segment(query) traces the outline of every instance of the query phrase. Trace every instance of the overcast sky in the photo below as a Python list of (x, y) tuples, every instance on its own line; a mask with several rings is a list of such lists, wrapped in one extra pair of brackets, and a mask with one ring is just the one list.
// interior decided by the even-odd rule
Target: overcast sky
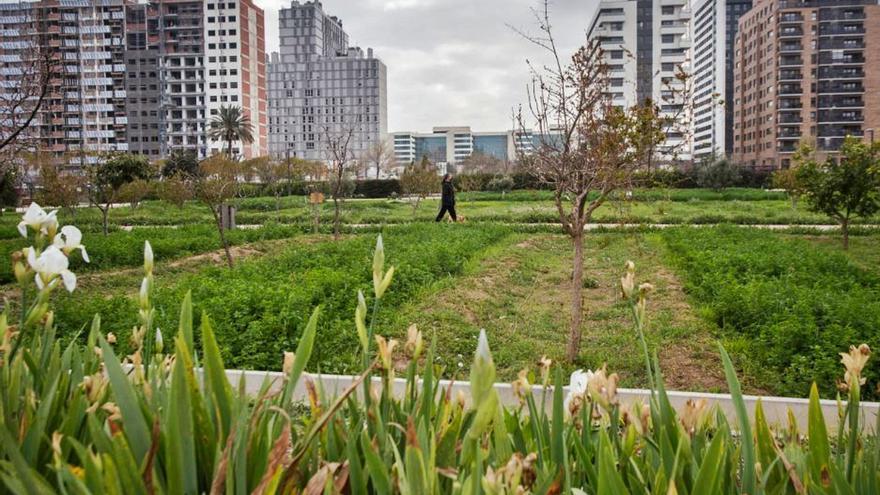
[[(507, 24), (535, 32), (535, 25), (530, 8), (538, 6), (538, 0), (323, 0), (324, 12), (341, 18), (352, 43), (365, 49), (371, 47), (388, 68), (389, 131), (429, 132), (434, 125), (469, 125), (475, 131), (510, 130), (512, 108), (525, 100), (525, 88), (529, 78), (525, 59), (541, 60), (541, 52), (513, 32)], [(583, 43), (598, 0), (552, 0), (552, 21), (557, 38), (569, 53)], [(290, 0), (255, 0), (266, 12), (266, 52), (276, 51), (278, 46), (278, 12), (281, 7), (290, 5)]]

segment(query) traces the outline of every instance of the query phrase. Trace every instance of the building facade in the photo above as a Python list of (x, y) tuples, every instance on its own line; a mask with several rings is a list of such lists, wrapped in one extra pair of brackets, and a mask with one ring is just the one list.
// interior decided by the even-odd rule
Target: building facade
[(323, 161), (331, 160), (328, 142), (350, 138), (348, 159), (356, 159), (387, 136), (387, 71), (385, 65), (373, 55), (372, 48), (366, 51), (349, 45), (349, 39), (343, 28), (342, 21), (325, 13), (319, 1), (303, 2), (293, 1), (290, 7), (279, 12), (280, 51), (271, 55), (268, 80), (269, 96), (269, 152), (276, 157), (294, 157)]
[(431, 133), (396, 132), (392, 133), (395, 161), (400, 167), (426, 158), (444, 171), (450, 166), (459, 165), (476, 153), (506, 162), (514, 162), (520, 154), (527, 154), (533, 151), (538, 144), (537, 137), (528, 131), (473, 132), (470, 127), (458, 126), (460, 127), (434, 127)]
[(157, 159), (168, 155), (173, 150), (190, 150), (202, 158), (224, 147), (208, 138), (209, 121), (222, 105), (240, 106), (254, 126), (254, 144), (235, 143), (234, 155), (249, 158), (268, 153), (264, 25), (263, 12), (249, 0), (218, 1), (214, 0), (43, 0), (0, 3), (0, 69), (3, 73), (4, 91), (14, 91), (25, 58), (49, 49), (57, 57), (52, 86), (33, 131), (40, 138), (34, 147), (65, 156), (83, 150), (84, 159), (95, 160), (101, 152), (128, 151)]
[(50, 67), (49, 87), (39, 113), (25, 133), (31, 147), (66, 157), (81, 164), (93, 161), (97, 152), (128, 151), (124, 50), (125, 7), (122, 0), (43, 0), (38, 2), (0, 3), (0, 73), (4, 100), (15, 99), (22, 85), (39, 81), (34, 66), (48, 50), (55, 62)]
[(751, 8), (752, 0), (694, 0), (692, 4), (693, 19), (691, 25), (692, 52), (693, 104), (693, 154), (695, 161), (715, 155), (731, 155), (733, 150), (733, 75), (735, 40), (739, 17)]
[(848, 135), (873, 139), (874, 130), (880, 128), (880, 51), (868, 48), (880, 46), (880, 6), (876, 0), (756, 0), (753, 8), (740, 19), (736, 41), (734, 105), (734, 160), (744, 165), (763, 168), (784, 168), (791, 165), (791, 157), (801, 143), (809, 143), (822, 155), (834, 154)]
[[(664, 115), (672, 117), (679, 121), (690, 116), (690, 96), (687, 83), (683, 84), (675, 78), (679, 70), (690, 72), (689, 52), (691, 47), (690, 34), (691, 9), (687, 0), (601, 0), (588, 32), (589, 39), (600, 43), (611, 71), (609, 92), (614, 105), (626, 108), (642, 103), (649, 99), (659, 105)], [(689, 160), (691, 152), (691, 137), (685, 129), (669, 129), (666, 142), (660, 149), (660, 158)]]

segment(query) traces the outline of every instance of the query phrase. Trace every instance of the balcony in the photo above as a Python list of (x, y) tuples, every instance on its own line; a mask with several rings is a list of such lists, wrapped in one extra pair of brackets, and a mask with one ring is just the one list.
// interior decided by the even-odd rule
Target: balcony
[(849, 81), (827, 80), (823, 80), (819, 82), (818, 88), (818, 92), (826, 94), (832, 93), (864, 93), (864, 87), (860, 81)]
[(821, 52), (819, 56), (819, 64), (825, 65), (834, 64), (864, 64), (865, 60), (863, 53), (859, 51), (857, 52)]
[(778, 104), (778, 108), (782, 110), (794, 110), (803, 108), (803, 105), (800, 99), (794, 98), (780, 98)]
[(862, 23), (821, 23), (819, 27), (819, 36), (835, 36), (862, 35), (866, 32)]
[(824, 9), (820, 10), (819, 17), (819, 22), (830, 21), (840, 21), (861, 20), (865, 19), (865, 14), (863, 9), (859, 8), (851, 8), (847, 9)]
[(827, 38), (821, 38), (819, 42), (819, 50), (845, 49), (863, 49), (865, 45), (863, 37), (844, 37)]
[(779, 19), (780, 23), (798, 23), (803, 22), (804, 19), (800, 12), (785, 12), (780, 15)]
[(864, 102), (861, 96), (837, 96), (821, 95), (818, 99), (818, 109), (851, 108), (864, 108)]
[(824, 123), (863, 123), (864, 117), (861, 110), (820, 110), (818, 113), (818, 121)]
[(792, 153), (796, 151), (798, 147), (798, 143), (795, 141), (786, 141), (778, 144), (777, 147), (777, 151), (784, 153)]
[(780, 139), (798, 139), (803, 136), (800, 127), (797, 127), (786, 127), (778, 129), (777, 136)]
[(818, 136), (821, 138), (825, 137), (836, 138), (844, 138), (848, 136), (852, 136), (859, 137), (863, 136), (861, 125), (831, 124), (821, 125), (818, 126)]
[(803, 50), (802, 44), (798, 41), (783, 40), (779, 46), (780, 52), (799, 52)]
[(803, 29), (799, 26), (785, 26), (780, 28), (778, 38), (785, 38), (792, 37), (801, 38), (803, 35)]
[(803, 78), (802, 71), (795, 69), (784, 69), (779, 71), (779, 81), (801, 81)]
[(803, 122), (803, 119), (800, 113), (788, 112), (783, 112), (778, 117), (778, 122), (781, 124), (799, 124)]
[(818, 69), (818, 79), (861, 79), (865, 77), (865, 71), (860, 67), (847, 67), (823, 66)]
[(799, 95), (803, 93), (802, 88), (800, 83), (783, 83), (779, 85), (778, 94), (781, 95)]
[(800, 56), (782, 55), (780, 58), (779, 65), (784, 67), (793, 66), (803, 66), (803, 60)]

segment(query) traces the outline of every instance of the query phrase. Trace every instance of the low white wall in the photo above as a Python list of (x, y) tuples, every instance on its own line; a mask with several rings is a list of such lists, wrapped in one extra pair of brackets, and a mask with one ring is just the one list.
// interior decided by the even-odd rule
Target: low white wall
[[(801, 431), (806, 431), (808, 412), (808, 399), (776, 397), (762, 397), (746, 395), (744, 399), (749, 415), (753, 417), (756, 402), (760, 399), (768, 422), (771, 426), (776, 425), (784, 426), (788, 424), (788, 411), (791, 410)], [(280, 388), (283, 378), (282, 372), (227, 370), (227, 377), (235, 388), (244, 379), (244, 389), (250, 394), (257, 394), (266, 379), (274, 389)], [(708, 393), (669, 391), (668, 395), (673, 407), (680, 411), (688, 399), (706, 399), (710, 406), (717, 405), (733, 424), (736, 419), (733, 403), (729, 395)], [(348, 375), (328, 375), (306, 374), (324, 393), (330, 396), (337, 395), (349, 387), (356, 377)], [(880, 402), (862, 402), (860, 407), (862, 416), (861, 423), (867, 431), (873, 431), (877, 423), (877, 418), (880, 413)], [(839, 416), (839, 404), (833, 400), (822, 400), (821, 405), (830, 434), (836, 432)], [(636, 401), (647, 404), (651, 391), (642, 389), (618, 389), (618, 396), (621, 404), (628, 405)], [(497, 383), (495, 387), (503, 404), (514, 406), (520, 403), (509, 383)], [(452, 385), (452, 398), (456, 397), (460, 390), (468, 400), (470, 398), (469, 382), (441, 380), (440, 385), (445, 390)], [(297, 386), (294, 394), (297, 399), (307, 400), (307, 393), (303, 378)], [(405, 379), (397, 378), (393, 385), (396, 394), (402, 394), (405, 389)], [(537, 386), (532, 389), (538, 402), (542, 393), (541, 388)], [(551, 407), (551, 399), (552, 391), (548, 391), (547, 408)], [(373, 377), (374, 386), (381, 384), (381, 378)], [(358, 387), (358, 395), (363, 391)]]

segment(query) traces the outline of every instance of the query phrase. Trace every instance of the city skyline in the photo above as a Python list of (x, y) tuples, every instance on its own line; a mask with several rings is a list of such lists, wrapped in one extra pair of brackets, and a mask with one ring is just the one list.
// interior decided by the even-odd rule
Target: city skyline
[[(375, 54), (388, 68), (388, 131), (427, 131), (437, 125), (471, 125), (476, 132), (512, 128), (511, 111), (520, 103), (526, 103), (525, 90), (529, 77), (526, 59), (541, 60), (542, 53), (515, 33), (507, 24), (529, 31), (535, 31), (529, 8), (539, 6), (536, 0), (485, 0), (476, 5), (466, 0), (369, 0), (362, 2), (346, 2), (338, 0), (324, 0), (324, 10), (341, 19), (353, 46), (374, 49)], [(555, 0), (552, 4), (556, 33), (564, 52), (571, 53), (586, 41), (586, 32), (598, 0)], [(255, 0), (266, 12), (266, 52), (278, 51), (278, 10), (290, 6), (290, 0)]]

